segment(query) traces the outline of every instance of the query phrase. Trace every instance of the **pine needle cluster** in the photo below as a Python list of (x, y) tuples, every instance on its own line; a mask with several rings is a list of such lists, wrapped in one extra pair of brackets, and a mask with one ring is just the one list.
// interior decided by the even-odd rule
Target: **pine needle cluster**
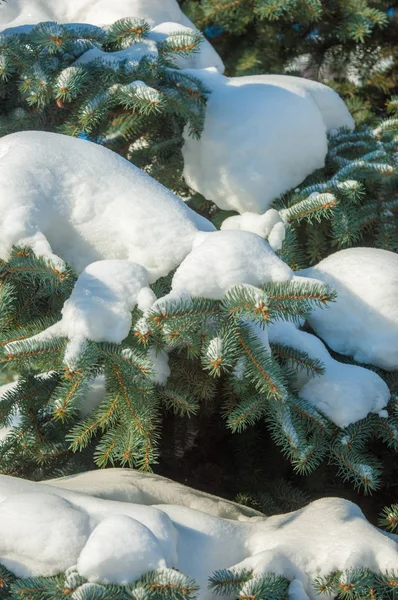
[(286, 260), (296, 268), (316, 263), (335, 251), (354, 246), (366, 246), (382, 248), (394, 252), (398, 252), (398, 165), (397, 161), (398, 119), (398, 98), (393, 97), (388, 104), (389, 117), (379, 122), (376, 127), (362, 126), (351, 132), (342, 130), (329, 137), (329, 150), (324, 169), (314, 173), (298, 188), (282, 196), (274, 203), (290, 226), (283, 252)]
[[(60, 318), (60, 308), (70, 294), (75, 278), (70, 267), (61, 273), (49, 262), (37, 257), (28, 248), (15, 248), (8, 261), (1, 264), (0, 311), (0, 366), (4, 372), (18, 374), (18, 383), (5, 393), (0, 404), (0, 424), (7, 427), (18, 413), (20, 421), (0, 445), (0, 457), (3, 474), (24, 474), (32, 468), (30, 477), (39, 478), (78, 470), (86, 457), (100, 467), (119, 465), (148, 470), (158, 461), (158, 443), (165, 411), (187, 417), (195, 415), (203, 402), (211, 403), (221, 396), (225, 398), (216, 418), (223, 418), (228, 429), (237, 434), (263, 422), (273, 440), (299, 473), (308, 474), (326, 460), (337, 464), (340, 474), (358, 487), (368, 490), (376, 489), (380, 483), (381, 465), (368, 449), (373, 439), (378, 438), (395, 450), (398, 446), (398, 422), (393, 410), (389, 420), (373, 415), (342, 430), (332, 423), (310, 403), (299, 396), (295, 387), (296, 373), (304, 369), (315, 378), (323, 373), (323, 363), (288, 345), (274, 344), (270, 354), (263, 342), (264, 327), (277, 319), (292, 320), (305, 319), (309, 312), (334, 300), (334, 292), (324, 284), (292, 281), (266, 284), (260, 288), (240, 284), (230, 289), (220, 301), (201, 298), (174, 300), (161, 297), (145, 314), (136, 308), (130, 334), (122, 344), (87, 342), (72, 369), (63, 362), (67, 339), (33, 337)], [(154, 354), (168, 354), (171, 373), (166, 384), (157, 384)], [(85, 404), (90, 387), (99, 376), (105, 380), (105, 396), (87, 411)], [(155, 293), (170, 288), (169, 279), (154, 284)]]
[[(197, 600), (199, 588), (191, 578), (174, 569), (167, 569), (149, 572), (136, 582), (123, 586), (105, 584), (89, 583), (71, 568), (64, 574), (52, 577), (18, 578), (0, 564), (0, 599), (5, 600), (58, 600), (63, 597), (78, 600)], [(316, 578), (312, 583), (314, 592), (329, 595), (337, 600), (394, 600), (398, 581), (397, 573), (375, 573), (368, 569), (353, 569), (345, 571), (335, 571), (326, 576)], [(259, 575), (248, 569), (234, 570), (225, 569), (214, 572), (209, 579), (209, 588), (221, 597), (226, 596), (235, 600), (285, 600), (290, 597), (288, 580), (283, 576), (271, 573)]]
[(0, 136), (23, 130), (39, 129), (92, 139), (108, 147), (149, 172), (168, 187), (175, 190), (181, 188), (182, 159), (180, 150), (183, 142), (182, 133), (186, 124), (190, 135), (199, 136), (203, 125), (207, 90), (196, 78), (180, 73), (175, 67), (174, 60), (179, 57), (185, 57), (197, 51), (202, 40), (200, 33), (185, 31), (171, 33), (164, 42), (156, 42), (156, 51), (144, 45), (150, 30), (149, 24), (140, 19), (126, 18), (118, 21), (106, 29), (90, 25), (63, 25), (52, 22), (43, 22), (34, 27), (0, 35)]

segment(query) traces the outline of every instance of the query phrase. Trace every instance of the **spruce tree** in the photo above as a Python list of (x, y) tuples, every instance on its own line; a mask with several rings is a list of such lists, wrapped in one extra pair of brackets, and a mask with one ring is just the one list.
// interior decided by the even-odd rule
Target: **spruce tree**
[[(333, 300), (333, 290), (307, 284), (269, 284), (260, 290), (237, 286), (223, 300), (195, 299), (166, 304), (163, 311), (144, 315), (136, 308), (131, 334), (121, 346), (90, 343), (77, 368), (71, 371), (62, 363), (67, 340), (33, 341), (29, 339), (59, 319), (62, 303), (69, 297), (77, 276), (69, 266), (62, 274), (27, 248), (15, 248), (8, 261), (2, 263), (2, 361), (6, 374), (19, 374), (18, 386), (7, 392), (1, 404), (3, 425), (8, 425), (18, 408), (23, 418), (1, 446), (3, 472), (40, 478), (58, 473), (74, 472), (86, 466), (128, 465), (148, 469), (158, 460), (159, 429), (168, 410), (187, 417), (199, 412), (201, 403), (225, 397), (225, 404), (216, 402), (218, 416), (224, 415), (228, 429), (237, 433), (265, 419), (270, 435), (299, 473), (309, 473), (326, 459), (336, 462), (342, 475), (366, 490), (376, 489), (380, 479), (380, 464), (362, 449), (375, 436), (396, 448), (395, 417), (391, 416), (391, 427), (379, 427), (370, 416), (363, 426), (352, 426), (352, 436), (359, 441), (351, 461), (335, 448), (342, 433), (313, 407), (296, 396), (290, 370), (305, 364), (310, 373), (321, 374), (323, 365), (293, 348), (275, 346), (270, 357), (245, 321), (265, 324), (277, 318), (301, 320), (315, 307)], [(194, 77), (178, 72), (171, 57), (197, 50), (201, 38), (196, 34), (173, 35), (157, 47), (157, 60), (145, 55), (133, 64), (121, 60), (114, 69), (105, 59), (107, 54), (145, 41), (149, 28), (145, 22), (123, 18), (108, 29), (42, 23), (23, 33), (2, 36), (2, 134), (34, 128), (86, 136), (112, 148), (174, 189), (183, 189), (180, 176), (182, 131), (187, 122), (193, 135), (199, 135), (203, 124), (207, 91)], [(396, 187), (394, 117), (373, 129), (365, 128), (351, 134), (342, 132), (333, 137), (326, 169), (280, 200), (279, 207), (287, 226), (287, 238), (279, 256), (294, 268), (314, 263), (335, 248), (361, 243), (361, 236), (374, 224), (372, 243), (392, 250), (396, 249), (395, 201), (389, 198)], [(156, 387), (146, 351), (151, 348), (156, 352), (171, 347), (172, 374), (166, 387)], [(93, 413), (83, 418), (77, 409), (95, 376), (105, 376), (107, 397)], [(89, 49), (100, 54), (101, 60), (75, 65), (76, 59)], [(159, 298), (170, 290), (170, 278), (156, 283), (153, 290)], [(234, 369), (238, 362), (247, 361), (246, 380), (241, 382)], [(371, 478), (356, 467), (364, 461), (370, 466)], [(213, 205), (208, 212), (221, 221)], [(322, 217), (322, 229), (311, 226)], [(191, 204), (203, 201), (193, 196)]]
[[(322, 284), (295, 281), (273, 282), (256, 287), (244, 284), (234, 286), (220, 299), (170, 297), (172, 273), (151, 285), (158, 302), (149, 310), (133, 309), (131, 332), (122, 343), (88, 342), (73, 369), (64, 362), (68, 339), (31, 339), (59, 320), (63, 303), (69, 298), (78, 277), (69, 264), (62, 271), (26, 246), (17, 246), (0, 265), (0, 365), (4, 380), (19, 379), (0, 399), (0, 424), (12, 429), (0, 446), (1, 472), (36, 479), (72, 473), (96, 466), (129, 466), (145, 470), (174, 461), (194, 447), (199, 435), (194, 426), (213, 421), (213, 428), (204, 433), (240, 454), (241, 472), (246, 474), (240, 501), (254, 504), (268, 514), (299, 507), (310, 497), (279, 478), (260, 490), (250, 461), (257, 445), (276, 444), (297, 475), (317, 474), (330, 468), (362, 492), (371, 492), (383, 484), (383, 455), (393, 462), (398, 445), (397, 375), (374, 368), (393, 391), (388, 418), (373, 414), (342, 429), (297, 393), (296, 375), (304, 370), (313, 378), (324, 374), (322, 362), (290, 345), (275, 343), (266, 351), (260, 333), (277, 320), (292, 321), (300, 326), (313, 309), (324, 308), (336, 298), (332, 289)], [(81, 29), (50, 23), (39, 24), (29, 32), (1, 38), (0, 135), (33, 128), (89, 138), (112, 149), (186, 197), (219, 225), (226, 215), (200, 197), (192, 195), (181, 180), (183, 129), (187, 124), (192, 135), (201, 135), (208, 92), (195, 77), (178, 72), (171, 58), (197, 50), (201, 38), (195, 33), (175, 36), (158, 46), (158, 58), (143, 57), (132, 69), (123, 61), (114, 69), (104, 59), (77, 66), (73, 63), (88, 49), (114, 53), (146, 38), (148, 24), (125, 18), (106, 30), (90, 26)], [(352, 132), (334, 131), (325, 168), (274, 202), (285, 222), (287, 235), (279, 256), (294, 269), (314, 264), (338, 248), (367, 244), (397, 252), (396, 97), (388, 105), (393, 117)], [(291, 55), (277, 56), (283, 65), (306, 49), (319, 70), (338, 67), (332, 61), (343, 43), (348, 55), (342, 58), (351, 65), (381, 28), (389, 30), (384, 3), (335, 3), (332, 12), (338, 23), (321, 22), (323, 7), (318, 2), (289, 3), (289, 23), (282, 41), (301, 36), (303, 27), (320, 29)], [(19, 578), (0, 566), (0, 598), (25, 598), (55, 600), (66, 595), (79, 600), (125, 599), (146, 600), (194, 600), (199, 588), (190, 577), (173, 569), (152, 572), (126, 587), (88, 583), (73, 570), (55, 577)], [(393, 598), (398, 582), (395, 574), (359, 569), (347, 572), (335, 571), (313, 582), (315, 590), (339, 598)], [(281, 575), (225, 570), (214, 572), (208, 584), (217, 594), (239, 598), (284, 600), (290, 583)], [(226, 21), (221, 21), (230, 42), (242, 26), (255, 36), (275, 33), (273, 10), (277, 27), (286, 16), (286, 3), (256, 2), (255, 20), (245, 21), (246, 7), (236, 2)], [(165, 385), (156, 382), (152, 358), (166, 350), (169, 356), (170, 375)], [(81, 410), (91, 386), (100, 379), (105, 385), (104, 399), (86, 415)], [(235, 72), (254, 72), (261, 49), (256, 42), (251, 59), (247, 53)], [(380, 522), (394, 533), (398, 519), (396, 504), (384, 511)], [(200, 9), (212, 25), (214, 4), (202, 3)], [(379, 111), (386, 88), (381, 87), (373, 105)], [(314, 39), (328, 39), (328, 46), (313, 50)], [(355, 363), (348, 358), (337, 356), (339, 361)]]

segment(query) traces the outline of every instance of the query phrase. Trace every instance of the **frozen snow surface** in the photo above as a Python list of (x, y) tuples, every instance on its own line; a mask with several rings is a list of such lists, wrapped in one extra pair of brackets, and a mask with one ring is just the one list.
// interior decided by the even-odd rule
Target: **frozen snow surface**
[(364, 418), (370, 413), (379, 413), (388, 403), (390, 396), (389, 388), (382, 378), (372, 371), (358, 366), (341, 363), (333, 359), (322, 342), (315, 336), (297, 329), (292, 323), (279, 321), (269, 326), (268, 335), (271, 343), (279, 343), (307, 353), (311, 358), (322, 360), (325, 369), (324, 373), (318, 376), (311, 376), (304, 368), (297, 373), (297, 386), (299, 395), (314, 405), (338, 426), (343, 428)]
[(264, 213), (274, 199), (299, 183), (313, 171), (323, 166), (327, 150), (327, 129), (344, 127), (353, 128), (353, 121), (341, 98), (332, 90), (322, 84), (288, 76), (264, 75), (229, 78), (223, 76), (214, 68), (197, 71), (187, 70), (190, 74), (200, 78), (212, 92), (208, 100), (204, 129), (199, 141), (186, 136), (183, 149), (184, 161), (184, 177), (190, 186), (223, 209), (234, 210), (240, 213)]
[[(0, 224), (0, 257), (6, 260), (13, 244), (27, 243), (37, 254), (59, 262), (58, 256), (69, 261), (79, 273), (91, 263), (103, 259), (129, 260), (147, 269), (151, 282), (175, 269), (190, 251), (197, 232), (215, 230), (211, 223), (191, 210), (177, 197), (142, 171), (115, 153), (99, 145), (79, 139), (46, 132), (21, 132), (0, 138), (0, 210), (2, 217)], [(111, 272), (107, 268), (104, 277), (111, 278)], [(84, 279), (93, 279), (88, 272)]]
[[(72, 567), (93, 582), (124, 583), (141, 576), (150, 569), (166, 567), (178, 569), (191, 576), (200, 584), (199, 600), (213, 600), (216, 596), (207, 586), (208, 578), (215, 570), (223, 568), (251, 568), (258, 574), (273, 572), (283, 575), (291, 581), (291, 594), (300, 589), (303, 598), (317, 599), (309, 580), (336, 569), (344, 569), (362, 566), (376, 571), (394, 570), (398, 555), (398, 545), (394, 540), (368, 523), (358, 507), (344, 499), (330, 498), (316, 501), (293, 513), (265, 518), (257, 517), (243, 521), (226, 519), (179, 505), (177, 492), (174, 503), (172, 489), (169, 504), (156, 504), (156, 491), (150, 506), (123, 501), (101, 499), (78, 491), (79, 483), (83, 491), (85, 477), (93, 481), (97, 475), (90, 473), (77, 476), (79, 482), (74, 492), (57, 486), (54, 480), (50, 486), (4, 476), (0, 476), (0, 562), (19, 576), (53, 575)], [(100, 472), (96, 490), (113, 488)], [(160, 495), (163, 482), (158, 480)]]
[(351, 248), (332, 254), (314, 267), (301, 271), (296, 274), (320, 280), (330, 285), (337, 293), (337, 301), (331, 304), (324, 310), (315, 310), (308, 319), (315, 332), (335, 351), (352, 357), (358, 362), (372, 364), (387, 370), (394, 370), (398, 368), (398, 255), (389, 251), (373, 248)]
[[(106, 0), (70, 0), (66, 1), (56, 0), (13, 0), (13, 2), (1, 3), (0, 8), (0, 31), (7, 29), (11, 31), (15, 28), (44, 21), (55, 21), (59, 23), (86, 23), (102, 26), (109, 25), (121, 18), (129, 17), (146, 19), (153, 28), (150, 34), (149, 38), (156, 41), (163, 41), (171, 32), (182, 32), (188, 29), (197, 30), (193, 23), (184, 15), (179, 6), (177, 0), (114, 0), (110, 2)], [(208, 41), (204, 38), (200, 50), (188, 59), (180, 58), (176, 60), (176, 66), (188, 68), (195, 68), (216, 67), (221, 73), (225, 69), (221, 59)]]

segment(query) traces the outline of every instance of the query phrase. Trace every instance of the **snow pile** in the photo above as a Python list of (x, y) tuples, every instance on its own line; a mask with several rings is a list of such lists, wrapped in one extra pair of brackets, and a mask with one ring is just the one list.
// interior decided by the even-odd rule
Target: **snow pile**
[(287, 89), (299, 87), (307, 92), (311, 95), (322, 115), (323, 119), (328, 131), (344, 127), (353, 129), (355, 125), (354, 120), (344, 102), (338, 94), (329, 87), (318, 82), (304, 77), (299, 77), (284, 75), (277, 75), (274, 74), (266, 76), (268, 82), (276, 84)]
[(0, 210), (2, 217), (0, 224), (0, 258), (7, 259), (12, 245), (26, 243), (39, 255), (59, 262), (58, 256), (69, 261), (79, 273), (91, 263), (105, 259), (127, 260), (138, 264), (148, 270), (150, 283), (176, 268), (190, 251), (197, 232), (215, 230), (211, 223), (191, 210), (176, 196), (123, 158), (105, 148), (87, 141), (46, 132), (22, 132), (3, 137), (0, 141)]
[(80, 492), (105, 499), (132, 502), (136, 504), (175, 504), (187, 507), (216, 516), (236, 520), (247, 520), (248, 517), (263, 516), (259, 511), (187, 486), (156, 474), (144, 473), (133, 469), (123, 468), (113, 468), (104, 470), (97, 470), (51, 480), (44, 483), (68, 490)]
[(83, 345), (88, 340), (99, 342), (104, 341), (119, 343), (126, 338), (131, 328), (132, 322), (131, 314), (136, 305), (139, 295), (146, 291), (153, 294), (148, 285), (148, 271), (140, 265), (125, 260), (104, 260), (90, 264), (84, 269), (75, 285), (71, 295), (66, 301), (62, 310), (62, 318), (58, 323), (31, 339), (54, 337), (69, 337), (70, 341), (64, 359), (67, 364), (72, 363), (74, 358), (78, 356)]
[(182, 12), (178, 5), (177, 0), (114, 0), (110, 2), (106, 0), (71, 0), (67, 2), (54, 2), (54, 0), (15, 0), (6, 4), (0, 8), (0, 20), (3, 26), (14, 27), (27, 24), (33, 24), (43, 21), (55, 21), (63, 23), (88, 23), (98, 25), (110, 24), (118, 19), (130, 16), (145, 19), (153, 25), (168, 21), (172, 21), (185, 25), (192, 26), (191, 22)]
[(199, 600), (212, 600), (217, 596), (207, 588), (208, 578), (215, 570), (226, 568), (249, 568), (260, 574), (277, 572), (291, 580), (291, 594), (298, 586), (303, 592), (301, 598), (315, 600), (316, 596), (310, 585), (311, 579), (336, 569), (367, 567), (375, 571), (395, 569), (398, 553), (398, 543), (368, 523), (359, 508), (346, 500), (331, 498), (319, 500), (293, 513), (265, 518), (258, 517), (244, 521), (228, 520), (186, 507), (170, 504), (147, 506), (112, 500), (105, 500), (51, 486), (0, 476), (0, 562), (19, 576), (53, 575), (75, 566), (89, 581), (123, 583), (138, 578), (150, 569), (164, 566), (178, 569), (194, 578), (200, 585)]
[(398, 368), (398, 255), (388, 251), (372, 248), (351, 248), (332, 254), (314, 267), (301, 271), (296, 274), (320, 280), (330, 285), (338, 294), (336, 301), (324, 310), (313, 311), (308, 320), (315, 331), (336, 352), (351, 356), (360, 363), (369, 363), (387, 370), (394, 370)]
[(202, 296), (220, 300), (231, 286), (243, 283), (258, 286), (268, 282), (277, 281), (285, 281), (293, 277), (293, 273), (289, 267), (277, 257), (267, 242), (255, 234), (245, 231), (220, 231), (212, 233), (198, 234), (192, 251), (180, 265), (174, 275), (172, 282), (172, 291), (176, 295), (184, 291), (194, 298)]
[[(1, 3), (0, 8), (0, 31), (6, 30), (10, 33), (26, 30), (26, 25), (47, 21), (55, 21), (59, 23), (85, 23), (102, 26), (111, 24), (120, 19), (128, 17), (145, 19), (153, 28), (149, 36), (150, 40), (161, 42), (165, 40), (170, 33), (181, 32), (189, 30), (197, 31), (195, 25), (184, 15), (179, 6), (177, 0), (114, 0), (110, 2), (106, 0), (70, 0), (66, 2), (50, 0), (13, 0), (13, 2)], [(175, 61), (176, 66), (195, 69), (210, 67), (215, 67), (222, 73), (224, 69), (223, 62), (209, 42), (204, 38), (199, 51), (187, 59), (181, 57)], [(108, 58), (105, 53), (100, 53), (102, 58)], [(137, 50), (137, 43), (131, 49)]]
[(320, 359), (323, 363), (325, 371), (322, 375), (316, 377), (310, 376), (304, 367), (297, 374), (297, 386), (299, 395), (314, 405), (332, 421), (338, 426), (343, 428), (364, 418), (370, 413), (377, 413), (381, 416), (388, 416), (382, 409), (386, 407), (390, 397), (389, 388), (382, 378), (372, 371), (358, 366), (340, 363), (332, 358), (323, 344), (317, 337), (297, 329), (291, 322), (277, 322), (268, 327), (269, 342), (283, 344), (305, 352), (313, 359)]
[(276, 251), (281, 249), (285, 236), (285, 226), (279, 211), (274, 209), (270, 209), (261, 215), (250, 212), (246, 212), (240, 215), (235, 215), (224, 220), (221, 226), (221, 230), (238, 230), (249, 231), (267, 239), (272, 249)]
[(331, 89), (321, 84), (287, 76), (261, 75), (231, 78), (223, 77), (215, 68), (186, 72), (200, 78), (212, 92), (208, 100), (204, 130), (199, 141), (186, 136), (183, 149), (184, 161), (184, 176), (189, 186), (217, 204), (220, 208), (244, 213), (248, 212), (263, 213), (280, 194), (297, 185), (313, 171), (323, 166), (327, 150), (327, 132), (329, 128), (344, 127), (353, 128), (353, 121), (341, 98)]
[(86, 544), (79, 556), (77, 563), (78, 572), (89, 581), (100, 581), (106, 583), (116, 583), (120, 585), (125, 585), (130, 582), (138, 579), (146, 572), (167, 566), (158, 540), (149, 528), (139, 521), (129, 516), (118, 514), (114, 514), (101, 521), (93, 531), (88, 539)]

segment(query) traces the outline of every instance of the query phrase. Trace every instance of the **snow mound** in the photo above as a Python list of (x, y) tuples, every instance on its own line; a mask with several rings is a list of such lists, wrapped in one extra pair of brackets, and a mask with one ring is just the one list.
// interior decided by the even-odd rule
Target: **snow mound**
[(291, 592), (298, 587), (312, 600), (319, 598), (312, 589), (310, 580), (336, 569), (366, 567), (376, 571), (394, 570), (398, 555), (398, 543), (368, 523), (359, 508), (346, 500), (334, 498), (321, 499), (293, 513), (265, 518), (258, 517), (244, 521), (228, 520), (185, 507), (168, 504), (149, 506), (95, 498), (88, 495), (42, 484), (0, 476), (0, 525), (2, 532), (0, 543), (0, 561), (18, 576), (53, 575), (76, 565), (80, 573), (99, 583), (109, 581), (122, 582), (136, 578), (138, 574), (157, 565), (178, 569), (194, 578), (200, 585), (199, 600), (213, 600), (217, 595), (207, 587), (209, 576), (217, 569), (247, 567), (259, 574), (275, 571), (292, 581)]
[[(110, 2), (106, 0), (70, 0), (66, 2), (50, 0), (13, 0), (13, 2), (1, 3), (0, 8), (0, 31), (5, 30), (12, 33), (14, 28), (46, 21), (55, 21), (59, 23), (85, 23), (102, 26), (111, 24), (119, 19), (129, 17), (145, 19), (153, 27), (151, 40), (163, 41), (170, 33), (189, 29), (197, 31), (195, 25), (184, 15), (179, 6), (177, 0), (114, 0)], [(222, 73), (224, 69), (223, 62), (209, 42), (204, 37), (200, 50), (188, 59), (179, 58), (175, 65), (193, 69), (209, 67), (215, 67)]]
[(322, 360), (326, 371), (318, 377), (311, 376), (304, 368), (297, 373), (297, 384), (299, 395), (314, 405), (333, 422), (342, 428), (367, 417), (368, 413), (379, 413), (388, 403), (390, 396), (389, 388), (382, 378), (372, 371), (358, 366), (340, 363), (332, 358), (322, 342), (316, 337), (308, 333), (298, 330), (291, 322), (277, 322), (269, 326), (268, 331), (270, 343), (280, 343), (305, 352), (312, 358)]
[(113, 468), (104, 470), (96, 470), (51, 480), (44, 483), (68, 490), (80, 492), (105, 499), (149, 505), (154, 504), (174, 504), (184, 506), (219, 517), (236, 520), (247, 520), (248, 517), (263, 516), (259, 511), (187, 486), (156, 474), (150, 474), (127, 468)]
[(105, 341), (119, 343), (126, 338), (131, 328), (132, 320), (131, 314), (137, 303), (138, 296), (144, 291), (152, 292), (148, 286), (148, 272), (140, 265), (121, 260), (103, 260), (88, 265), (83, 271), (77, 281), (70, 297), (63, 306), (61, 320), (53, 326), (35, 336), (31, 339), (38, 339), (52, 337), (66, 337), (70, 339), (64, 359), (67, 364), (72, 364), (87, 340), (98, 342)]
[(6, 260), (13, 244), (30, 245), (37, 254), (53, 260), (59, 265), (59, 256), (69, 261), (79, 273), (91, 263), (104, 259), (129, 260), (147, 269), (150, 283), (176, 268), (190, 251), (198, 230), (211, 231), (215, 228), (206, 220), (190, 209), (176, 196), (126, 160), (105, 148), (90, 142), (62, 135), (44, 132), (22, 132), (3, 137), (0, 141), (0, 210), (2, 217), (0, 224), (0, 257)]
[(41, 493), (40, 488), (32, 488), (32, 492), (6, 497), (0, 504), (0, 520), (3, 530), (0, 542), (0, 562), (7, 568), (21, 577), (28, 577), (34, 573), (53, 574), (64, 571), (75, 563), (77, 558), (85, 545), (90, 531), (90, 518), (87, 513), (67, 500), (55, 495)]
[(65, 23), (89, 23), (97, 25), (110, 24), (118, 19), (130, 16), (145, 19), (154, 25), (167, 21), (172, 21), (186, 25), (191, 23), (180, 10), (177, 0), (114, 0), (110, 2), (106, 0), (71, 0), (67, 2), (54, 2), (54, 0), (13, 0), (0, 8), (0, 20), (3, 26), (14, 27), (20, 25), (37, 23), (41, 21), (55, 21)]
[(201, 297), (220, 299), (231, 286), (243, 283), (258, 286), (268, 282), (289, 280), (294, 274), (283, 261), (278, 258), (266, 241), (256, 234), (245, 231), (235, 231), (220, 231), (209, 234), (198, 234), (193, 250), (180, 265), (174, 275), (172, 282), (172, 293), (186, 292), (193, 297)]
[(284, 75), (273, 75), (266, 75), (267, 81), (276, 85), (279, 85), (284, 88), (293, 88), (298, 87), (306, 91), (311, 95), (322, 115), (323, 119), (328, 131), (344, 127), (353, 130), (355, 123), (347, 107), (341, 97), (330, 87), (315, 81), (306, 78)]
[(335, 351), (352, 357), (358, 362), (372, 364), (387, 370), (394, 370), (398, 368), (398, 255), (389, 251), (372, 248), (350, 248), (331, 255), (314, 267), (296, 273), (328, 283), (337, 293), (337, 301), (328, 306), (327, 310), (315, 310), (308, 319), (315, 332)]
[(185, 71), (200, 78), (212, 92), (208, 100), (204, 129), (199, 141), (186, 136), (183, 149), (184, 161), (184, 176), (189, 186), (217, 204), (220, 208), (244, 213), (249, 212), (264, 213), (274, 199), (284, 192), (296, 186), (312, 172), (323, 166), (327, 150), (327, 130), (332, 123), (334, 127), (352, 126), (352, 121), (344, 104), (334, 92), (321, 84), (308, 84), (303, 80), (285, 76), (261, 75), (231, 78), (224, 77), (213, 68), (197, 71)]
[[(125, 585), (130, 582), (138, 579), (148, 571), (166, 567), (159, 542), (153, 533), (142, 523), (128, 516), (117, 514), (104, 519), (94, 530), (89, 538), (78, 559), (77, 566), (78, 572), (90, 582), (100, 581), (106, 583)], [(110, 540), (114, 540), (112, 544), (108, 544)]]
[(285, 236), (285, 228), (284, 223), (280, 214), (276, 209), (269, 209), (264, 214), (260, 215), (252, 212), (248, 212), (230, 217), (224, 220), (221, 226), (221, 230), (236, 230), (247, 231), (258, 234), (262, 237), (267, 239), (272, 249), (276, 251), (281, 249)]

